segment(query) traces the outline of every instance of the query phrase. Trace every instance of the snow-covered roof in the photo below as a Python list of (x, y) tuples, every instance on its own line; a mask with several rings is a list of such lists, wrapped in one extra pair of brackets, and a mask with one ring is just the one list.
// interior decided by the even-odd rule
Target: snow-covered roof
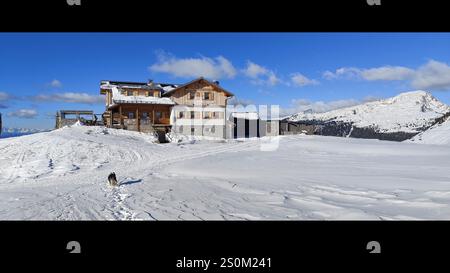
[(166, 91), (165, 94), (168, 95), (173, 92), (175, 92), (176, 89), (183, 88), (192, 84), (193, 83), (202, 81), (206, 81), (209, 84), (216, 87), (218, 89), (222, 91), (230, 96), (235, 96), (232, 93), (224, 89), (223, 87), (219, 86), (218, 82), (216, 81), (211, 82), (211, 81), (204, 79), (206, 78), (200, 77), (198, 78), (193, 80), (187, 83), (180, 85), (170, 84), (175, 87), (171, 89)]
[(164, 93), (169, 92), (174, 89), (181, 85), (177, 84), (165, 83), (157, 83), (151, 82), (147, 83), (141, 82), (128, 82), (108, 81), (102, 81), (100, 87), (102, 89), (112, 89), (112, 87), (114, 87), (132, 89), (156, 90), (162, 91), (160, 92)]
[(161, 89), (165, 92), (168, 92), (176, 88), (179, 85), (168, 85), (164, 86), (160, 84), (158, 84)]
[(118, 87), (114, 86), (111, 87), (112, 93), (112, 99), (114, 104), (123, 103), (144, 104), (158, 104), (173, 105), (175, 104), (171, 99), (166, 97), (162, 98), (161, 97), (143, 96), (132, 96), (122, 95)]

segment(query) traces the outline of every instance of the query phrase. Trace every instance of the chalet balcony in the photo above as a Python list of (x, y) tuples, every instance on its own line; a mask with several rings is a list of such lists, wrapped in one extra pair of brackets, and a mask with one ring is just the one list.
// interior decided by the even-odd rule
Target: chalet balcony
[[(167, 118), (162, 118), (160, 119), (155, 119), (155, 122), (153, 122), (149, 119), (143, 119), (139, 120), (139, 124), (142, 126), (151, 125), (170, 125), (170, 120)], [(137, 124), (137, 119), (124, 119), (123, 121), (123, 125), (128, 126), (136, 126)], [(118, 125), (120, 124), (119, 120), (118, 120), (113, 123)]]
[(112, 109), (111, 108), (112, 118), (109, 122), (109, 126), (116, 128), (135, 131), (148, 132), (164, 129), (164, 130), (170, 126), (170, 106), (166, 105), (119, 105)]
[(138, 120), (136, 119), (124, 119), (123, 121), (123, 125), (120, 125), (120, 121), (118, 120), (114, 122), (114, 127), (116, 128), (130, 130), (134, 131), (149, 132), (153, 131), (162, 127), (165, 127), (170, 125), (170, 120), (167, 118), (161, 118), (159, 119), (155, 119), (155, 120), (154, 124), (150, 119), (140, 119), (139, 122), (139, 127), (138, 124)]

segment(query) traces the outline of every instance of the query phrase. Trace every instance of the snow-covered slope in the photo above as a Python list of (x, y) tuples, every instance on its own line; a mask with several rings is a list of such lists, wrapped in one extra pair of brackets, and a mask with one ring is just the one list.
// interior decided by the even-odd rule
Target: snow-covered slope
[(427, 144), (450, 145), (450, 119), (449, 117), (446, 121), (440, 124), (437, 124), (426, 131), (421, 133), (417, 135), (409, 141), (419, 143)]
[(340, 121), (352, 123), (353, 126), (361, 128), (366, 127), (374, 128), (376, 132), (386, 133), (399, 132), (415, 133), (420, 132), (433, 124), (436, 118), (442, 117), (446, 113), (450, 112), (450, 107), (433, 97), (430, 93), (423, 91), (414, 91), (402, 93), (397, 96), (387, 99), (370, 102), (364, 104), (323, 113), (299, 113), (294, 115), (289, 118), (290, 121), (316, 120), (321, 121)]
[[(269, 219), (450, 219), (450, 146), (422, 145), (411, 143), (315, 136), (284, 136), (279, 138), (279, 148), (273, 151), (261, 150), (261, 145), (267, 142), (267, 138), (234, 141), (197, 141), (156, 145), (152, 136), (134, 132), (96, 127), (72, 126), (48, 132), (0, 140), (0, 219), (42, 219), (65, 220), (102, 219), (118, 220), (187, 219), (230, 219), (234, 220)], [(116, 188), (109, 187), (105, 178), (114, 170), (121, 185)]]

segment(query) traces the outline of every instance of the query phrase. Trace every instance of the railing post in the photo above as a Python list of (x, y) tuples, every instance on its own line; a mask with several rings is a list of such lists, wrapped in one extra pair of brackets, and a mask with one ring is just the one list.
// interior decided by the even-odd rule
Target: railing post
[(120, 127), (123, 128), (123, 123), (122, 108), (120, 104), (119, 107), (119, 117)]
[(140, 131), (140, 120), (139, 113), (139, 109), (137, 106), (136, 111), (136, 115), (137, 127), (139, 133)]

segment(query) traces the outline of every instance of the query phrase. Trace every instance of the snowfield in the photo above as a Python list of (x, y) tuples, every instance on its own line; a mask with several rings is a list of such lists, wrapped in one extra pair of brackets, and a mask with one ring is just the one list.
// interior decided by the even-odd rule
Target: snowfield
[[(302, 135), (279, 137), (279, 147), (274, 151), (261, 151), (261, 143), (268, 139), (260, 139), (216, 141), (206, 140), (164, 144), (156, 144), (152, 136), (134, 132), (96, 127), (72, 126), (49, 132), (0, 140), (0, 220), (35, 220), (47, 219), (54, 220), (148, 220), (187, 219), (204, 220), (227, 219), (234, 220), (287, 219), (358, 219), (450, 219), (450, 145), (421, 145), (414, 143)], [(105, 178), (114, 170), (121, 186), (115, 188), (109, 187)]]

